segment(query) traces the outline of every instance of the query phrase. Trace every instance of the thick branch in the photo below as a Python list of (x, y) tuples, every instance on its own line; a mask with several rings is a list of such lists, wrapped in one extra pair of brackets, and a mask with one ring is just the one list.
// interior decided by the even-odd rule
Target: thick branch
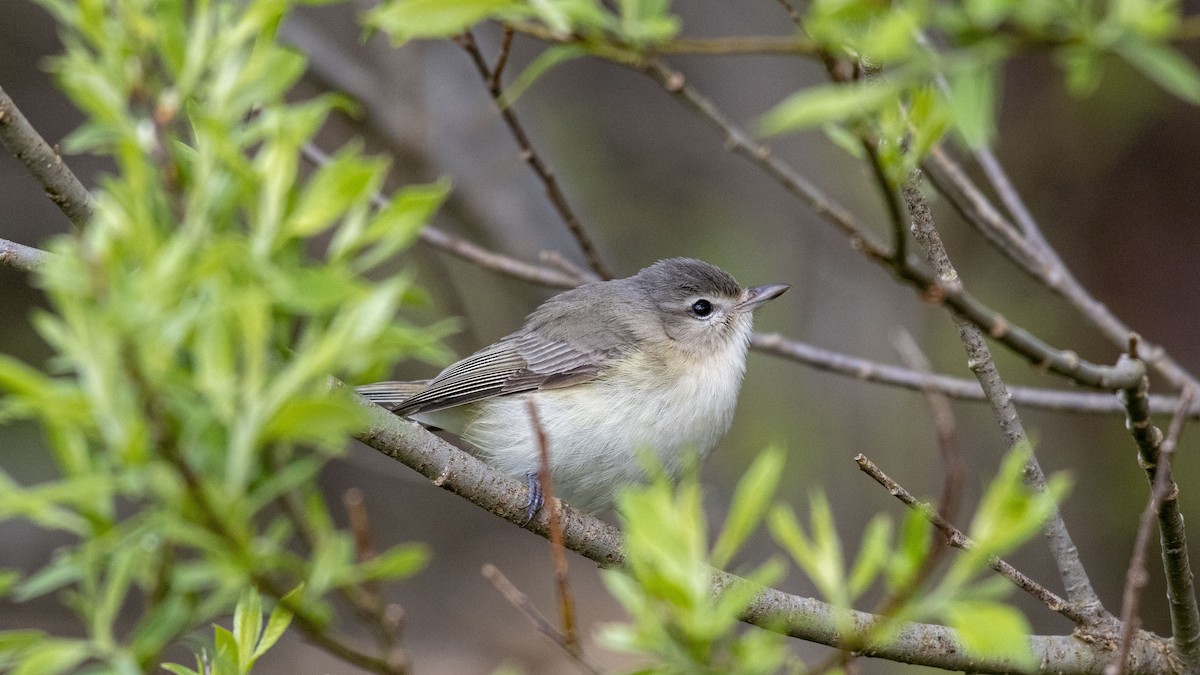
[(28, 121), (5, 91), (0, 86), (0, 141), (17, 159), (21, 161), (32, 176), (41, 183), (48, 197), (60, 208), (73, 224), (82, 227), (88, 221), (91, 211), (91, 197), (88, 191), (64, 162), (56, 147), (51, 147)]
[[(420, 472), (434, 483), (517, 525), (525, 519), (526, 483), (497, 472), (475, 458), (434, 436), (417, 424), (399, 418), (366, 401), (371, 425), (355, 438)], [(947, 669), (976, 672), (1091, 673), (1101, 669), (1108, 658), (1106, 648), (1071, 636), (1034, 636), (1029, 639), (1040, 666), (1026, 671), (1003, 659), (975, 659), (965, 653), (954, 631), (941, 625), (905, 623), (888, 643), (862, 649), (862, 655)], [(854, 637), (838, 632), (847, 611), (859, 633), (871, 631), (881, 617), (836, 607), (814, 599), (791, 595), (763, 587), (742, 616), (743, 621), (798, 638), (839, 648), (851, 648)], [(623, 561), (621, 535), (616, 528), (564, 504), (562, 509), (564, 544), (603, 567), (619, 567)], [(1169, 668), (1170, 650), (1165, 640), (1141, 633), (1133, 643), (1131, 673), (1162, 673)], [(714, 593), (746, 581), (734, 575), (713, 570)], [(548, 536), (548, 517), (544, 509), (526, 528), (544, 537)]]
[(42, 250), (4, 239), (0, 239), (0, 264), (7, 265), (23, 271), (32, 272), (46, 261), (49, 254)]

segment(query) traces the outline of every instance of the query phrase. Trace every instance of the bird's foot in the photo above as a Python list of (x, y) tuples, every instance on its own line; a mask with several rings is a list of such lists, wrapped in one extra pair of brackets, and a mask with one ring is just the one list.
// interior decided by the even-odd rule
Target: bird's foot
[(542, 488), (537, 472), (529, 472), (526, 474), (528, 490), (528, 498), (526, 506), (525, 518), (521, 524), (522, 527), (527, 526), (543, 505), (544, 499)]

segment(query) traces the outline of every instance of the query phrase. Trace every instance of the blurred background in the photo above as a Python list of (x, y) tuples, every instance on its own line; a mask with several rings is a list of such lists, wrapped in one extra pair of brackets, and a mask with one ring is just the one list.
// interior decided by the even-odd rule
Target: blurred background
[[(950, 319), (850, 248), (844, 238), (756, 168), (726, 150), (718, 136), (650, 79), (608, 63), (575, 59), (548, 72), (514, 106), (610, 268), (623, 277), (660, 258), (687, 255), (715, 262), (746, 284), (791, 283), (793, 290), (758, 313), (757, 328), (861, 357), (897, 364), (888, 335), (898, 325), (911, 331), (940, 372), (971, 377)], [(996, 151), (1049, 239), (1085, 286), (1148, 339), (1161, 344), (1191, 372), (1200, 372), (1200, 211), (1200, 114), (1120, 64), (1112, 63), (1099, 90), (1085, 101), (1070, 98), (1051, 59), (1033, 53), (1006, 71)], [(286, 40), (310, 55), (311, 72), (298, 96), (340, 90), (359, 102), (357, 113), (334, 120), (321, 140), (327, 151), (354, 137), (394, 159), (393, 186), (450, 176), (455, 195), (436, 221), (439, 226), (519, 259), (536, 260), (540, 251), (556, 251), (582, 265), (579, 250), (526, 167), (466, 53), (452, 43), (417, 43), (395, 50), (378, 36), (365, 40), (356, 19), (365, 2), (302, 10), (283, 30)], [(572, 672), (573, 666), (480, 576), (483, 563), (494, 563), (548, 615), (555, 611), (549, 544), (432, 486), (412, 470), (355, 443), (321, 477), (334, 503), (351, 487), (363, 489), (379, 549), (400, 541), (427, 541), (433, 560), (426, 572), (388, 594), (405, 609), (405, 643), (417, 673), (488, 673), (506, 665), (528, 673)], [(843, 540), (853, 551), (864, 524), (877, 512), (902, 517), (902, 506), (857, 469), (851, 457), (863, 452), (917, 495), (934, 498), (943, 474), (926, 406), (920, 394), (851, 380), (752, 352), (735, 425), (702, 472), (711, 522), (721, 523), (735, 481), (756, 454), (770, 443), (787, 448), (788, 462), (780, 496), (804, 514), (811, 491), (828, 493)], [(1106, 607), (1117, 612), (1132, 542), (1148, 489), (1122, 418), (1022, 411), (1046, 472), (1067, 471), (1076, 485), (1062, 510)], [(1118, 356), (1065, 302), (1027, 280), (935, 198), (937, 223), (968, 290), (1052, 344), (1104, 364)], [(460, 316), (462, 330), (447, 342), (461, 356), (511, 331), (551, 291), (504, 278), (418, 244), (395, 264), (414, 270), (434, 300), (420, 320)], [(0, 2), (0, 84), (51, 144), (79, 125), (80, 116), (54, 88), (45, 60), (60, 49), (49, 15), (27, 0)], [(758, 116), (800, 86), (825, 80), (820, 64), (797, 58), (742, 56), (667, 59), (735, 121), (751, 129)], [(816, 132), (772, 141), (776, 154), (883, 234), (887, 222), (867, 170)], [(16, 160), (0, 155), (0, 236), (32, 246), (66, 229), (67, 222)], [(776, 2), (733, 3), (676, 1), (686, 36), (789, 34), (791, 24)], [(0, 350), (41, 366), (50, 354), (29, 321), (43, 300), (27, 274), (0, 266)], [(960, 441), (969, 466), (962, 526), (1006, 448), (986, 405), (955, 402)], [(637, 664), (593, 644), (599, 625), (623, 617), (590, 561), (571, 554), (572, 583), (591, 658), (615, 670)], [(2, 430), (0, 465), (24, 484), (46, 479), (54, 472), (36, 427), (11, 423)], [(29, 570), (44, 564), (63, 541), (27, 523), (0, 523), (0, 566)], [(0, 628), (37, 627), (70, 635), (83, 630), (60, 604), (45, 600), (0, 606)], [(293, 638), (262, 661), (258, 672), (337, 673), (354, 669)], [(1185, 517), (1199, 523), (1197, 432), (1188, 429), (1176, 460)], [(1062, 586), (1041, 538), (1009, 559), (1054, 591)], [(997, 348), (998, 364), (1009, 385), (1067, 386)], [(1161, 574), (1153, 564), (1143, 607), (1145, 629), (1169, 632)], [(1066, 634), (1071, 625), (1016, 593), (1013, 597), (1039, 632)], [(95, 185), (107, 163), (80, 155), (67, 160), (88, 186)], [(746, 569), (780, 552), (760, 535), (737, 562)], [(537, 56), (539, 46), (517, 38), (508, 78)], [(414, 362), (400, 365), (399, 378), (429, 377), (438, 368)], [(794, 571), (781, 586), (792, 593), (813, 594), (812, 585)], [(496, 53), (498, 31), (485, 26), (476, 35), (489, 58)], [(863, 672), (916, 672), (896, 664), (862, 662)], [(797, 643), (804, 659), (823, 659), (826, 648)]]

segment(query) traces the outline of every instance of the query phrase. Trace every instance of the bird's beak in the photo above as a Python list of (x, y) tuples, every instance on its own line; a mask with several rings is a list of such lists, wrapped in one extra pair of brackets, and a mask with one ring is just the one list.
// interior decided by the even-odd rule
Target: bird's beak
[(763, 304), (781, 295), (789, 289), (791, 285), (785, 284), (771, 284), (747, 289), (746, 296), (743, 300), (736, 305), (736, 309), (740, 311), (751, 311)]

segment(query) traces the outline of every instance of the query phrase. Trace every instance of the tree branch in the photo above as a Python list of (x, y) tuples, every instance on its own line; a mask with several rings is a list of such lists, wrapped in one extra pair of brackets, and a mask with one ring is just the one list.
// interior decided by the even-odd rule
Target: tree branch
[(91, 213), (91, 197), (88, 191), (64, 162), (56, 147), (51, 147), (28, 121), (5, 91), (0, 86), (0, 141), (12, 155), (22, 162), (28, 171), (43, 187), (47, 196), (57, 205), (74, 225), (81, 227), (87, 223)]
[[(1024, 229), (1035, 234), (1035, 240), (1024, 239), (1018, 228), (1005, 218), (970, 180), (960, 166), (941, 149), (935, 147), (923, 164), (930, 170), (931, 181), (966, 221), (977, 229), (1000, 251), (1022, 270), (1069, 302), (1113, 344), (1123, 348), (1133, 330), (1116, 316), (1106, 305), (1095, 298), (1074, 276), (1052, 247), (1042, 238), (1040, 230), (1007, 180), (994, 157), (987, 164), (1003, 185), (1009, 201), (1014, 201), (1018, 212), (1023, 213)], [(1143, 342), (1140, 349), (1144, 361), (1176, 387), (1190, 386), (1200, 390), (1200, 381), (1183, 367), (1160, 346)], [(989, 152), (980, 157), (991, 157)]]
[[(930, 504), (920, 501), (901, 485), (885, 473), (871, 460), (861, 453), (853, 458), (861, 470), (872, 478), (908, 507), (923, 514), (930, 523), (945, 536), (947, 545), (963, 550), (969, 550), (975, 547), (975, 542)], [(996, 556), (989, 556), (987, 563), (989, 567), (1019, 588), (1046, 605), (1048, 609), (1065, 617), (1080, 626), (1088, 626), (1093, 620), (1070, 603)]]
[[(369, 416), (369, 427), (354, 437), (419, 472), (436, 484), (517, 525), (525, 519), (527, 488), (523, 482), (497, 472), (479, 460), (440, 439), (413, 422), (404, 420), (362, 399)], [(1102, 668), (1109, 655), (1105, 646), (1072, 636), (1032, 636), (1029, 641), (1040, 665), (1028, 671), (1005, 659), (976, 659), (965, 653), (953, 629), (931, 624), (903, 623), (890, 641), (862, 649), (862, 655), (947, 669), (986, 673), (1093, 673)], [(849, 610), (857, 635), (873, 630), (882, 618), (876, 615), (839, 608), (814, 599), (791, 595), (774, 589), (761, 588), (751, 605), (744, 611), (741, 620), (800, 639), (840, 648), (852, 648), (853, 636), (840, 632), (841, 620)], [(561, 510), (565, 546), (606, 568), (620, 567), (623, 561), (619, 530), (564, 503)], [(1145, 633), (1137, 635), (1131, 650), (1132, 673), (1162, 673), (1171, 666), (1169, 642)], [(713, 593), (720, 593), (731, 585), (749, 583), (736, 575), (713, 570)], [(544, 509), (525, 528), (543, 537), (548, 537), (548, 516)]]
[[(578, 244), (593, 271), (602, 279), (609, 279), (613, 277), (594, 244), (568, 202), (553, 172), (534, 148), (524, 128), (510, 103), (505, 101), (499, 80), (501, 69), (507, 58), (509, 42), (506, 41), (495, 70), (488, 66), (474, 39), (472, 33), (468, 31), (455, 40), (470, 56), (520, 151), (520, 155), (543, 184), (549, 200)], [(511, 39), (511, 28), (506, 28), (506, 33)]]
[(1150, 497), (1140, 519), (1139, 526), (1131, 559), (1127, 570), (1121, 616), (1122, 627), (1120, 645), (1111, 662), (1106, 666), (1105, 675), (1122, 675), (1126, 672), (1128, 653), (1134, 634), (1140, 626), (1139, 608), (1143, 590), (1148, 578), (1145, 559), (1156, 514), (1162, 514), (1166, 499), (1177, 499), (1178, 491), (1170, 476), (1170, 463), (1183, 427), (1184, 414), (1194, 392), (1186, 387), (1181, 398), (1179, 408), (1172, 419), (1167, 436), (1160, 445), (1157, 467), (1153, 472)]
[[(756, 333), (752, 336), (751, 347), (759, 352), (785, 358), (814, 368), (865, 381), (919, 391), (934, 391), (955, 399), (982, 402), (988, 401), (978, 381), (931, 373), (923, 373), (915, 370), (846, 355), (772, 333)], [(1014, 386), (1008, 389), (1013, 401), (1026, 407), (1051, 411), (1096, 414), (1124, 413), (1125, 408), (1116, 396), (1108, 394)], [(1178, 407), (1179, 397), (1151, 395), (1149, 399), (1151, 412), (1155, 414), (1169, 414)], [(1190, 418), (1200, 418), (1200, 401), (1193, 401), (1187, 413)]]
[(50, 254), (42, 250), (5, 239), (0, 239), (0, 264), (7, 265), (26, 272), (32, 272), (44, 263)]
[[(1184, 663), (1194, 668), (1200, 664), (1200, 608), (1197, 603), (1184, 524), (1178, 501), (1178, 487), (1170, 473), (1169, 451), (1164, 458), (1164, 435), (1150, 420), (1147, 401), (1148, 377), (1143, 376), (1137, 386), (1124, 390), (1123, 396), (1127, 409), (1127, 426), (1139, 448), (1139, 459), (1153, 487), (1160, 481), (1166, 485), (1164, 495), (1157, 509), (1162, 557), (1166, 578), (1174, 644)], [(1137, 340), (1131, 340), (1131, 360), (1136, 362)], [(1174, 451), (1174, 440), (1166, 450)], [(1182, 425), (1180, 417), (1172, 423)]]
[[(981, 329), (955, 313), (953, 319), (967, 354), (969, 368), (974, 372), (987, 396), (1008, 447), (1027, 441), (1025, 430), (1007, 389), (999, 374)], [(1091, 617), (1093, 623), (1110, 619), (1092, 585), (1059, 511), (1057, 507), (1048, 524), (1045, 533), (1070, 601)], [(943, 286), (961, 286), (961, 280), (950, 261), (933, 222), (932, 215), (914, 180), (903, 188), (903, 195), (911, 215), (913, 234)], [(1024, 473), (1025, 484), (1040, 492), (1046, 489), (1046, 478), (1032, 451)]]

